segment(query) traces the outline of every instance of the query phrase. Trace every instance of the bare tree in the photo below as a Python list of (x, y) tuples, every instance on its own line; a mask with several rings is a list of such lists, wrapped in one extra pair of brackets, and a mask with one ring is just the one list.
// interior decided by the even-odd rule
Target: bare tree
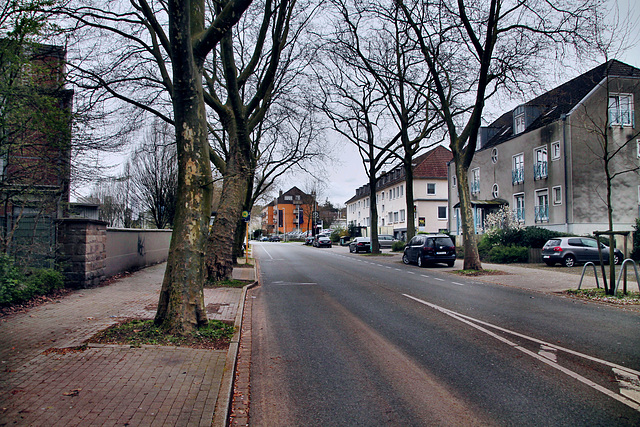
[(555, 1), (551, 0), (532, 2), (505, 0), (492, 0), (485, 2), (469, 0), (397, 0), (405, 18), (414, 31), (426, 64), (433, 79), (437, 101), (434, 106), (445, 124), (454, 161), (460, 202), (460, 212), (463, 237), (465, 269), (481, 269), (474, 228), (468, 177), (468, 170), (475, 152), (484, 107), (487, 100), (503, 89), (521, 93), (540, 80), (550, 56), (560, 58), (572, 49), (582, 50), (588, 48), (590, 37), (599, 23), (602, 2), (598, 0)]
[(204, 94), (202, 85), (206, 60), (251, 4), (251, 0), (233, 0), (207, 8), (204, 0), (187, 2), (172, 0), (165, 2), (150, 3), (145, 0), (128, 2), (99, 3), (83, 2), (79, 4), (72, 2), (52, 10), (67, 21), (77, 37), (82, 37), (81, 31), (86, 30), (90, 37), (79, 39), (85, 60), (74, 62), (77, 87), (94, 89), (94, 101), (98, 104), (111, 100), (124, 101), (143, 111), (153, 114), (174, 125), (178, 165), (178, 186), (175, 219), (168, 261), (155, 320), (156, 324), (173, 333), (183, 334), (207, 323), (203, 300), (203, 287), (205, 272), (203, 256), (211, 211), (212, 179)]
[(177, 195), (177, 165), (175, 141), (172, 134), (172, 129), (165, 123), (156, 121), (147, 134), (144, 141), (131, 158), (130, 175), (135, 197), (141, 210), (150, 212), (157, 229), (161, 229), (172, 226), (176, 208), (175, 203)]
[[(411, 239), (415, 234), (415, 221), (413, 179), (413, 159), (421, 150), (441, 143), (440, 139), (431, 140), (440, 126), (435, 110), (431, 108), (432, 86), (432, 79), (422, 60), (419, 46), (412, 36), (411, 29), (402, 19), (401, 11), (395, 2), (352, 2), (344, 0), (334, 0), (334, 5), (340, 17), (336, 29), (329, 40), (331, 53), (339, 55), (348, 66), (358, 68), (375, 80), (380, 88), (392, 126), (386, 125), (386, 137), (397, 144), (396, 148), (389, 145), (390, 150), (402, 164), (405, 172), (406, 184), (407, 239)], [(348, 55), (339, 53), (348, 51)]]

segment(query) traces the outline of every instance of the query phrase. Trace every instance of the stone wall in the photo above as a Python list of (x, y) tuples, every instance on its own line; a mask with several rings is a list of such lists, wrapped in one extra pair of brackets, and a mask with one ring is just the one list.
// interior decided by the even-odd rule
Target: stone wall
[(57, 233), (58, 247), (58, 263), (62, 269), (70, 286), (80, 288), (87, 288), (99, 285), (105, 279), (106, 263), (106, 242), (107, 238), (106, 227), (107, 223), (103, 221), (75, 218), (66, 218), (59, 220)]

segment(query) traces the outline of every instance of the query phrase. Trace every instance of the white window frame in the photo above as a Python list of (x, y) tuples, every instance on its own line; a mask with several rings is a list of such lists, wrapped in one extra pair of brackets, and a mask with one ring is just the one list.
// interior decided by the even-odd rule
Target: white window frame
[(471, 177), (472, 175), (471, 184), (471, 193), (474, 194), (478, 194), (480, 191), (480, 168), (475, 168), (471, 170)]
[(499, 196), (499, 187), (497, 183), (494, 183), (492, 187), (492, 195), (494, 199), (497, 199)]
[(524, 132), (526, 128), (525, 123), (525, 117), (524, 110), (523, 112), (519, 114), (514, 117), (514, 134), (519, 134)]
[[(513, 203), (514, 209), (514, 211), (516, 215), (516, 219), (520, 222), (525, 222), (525, 193), (523, 192), (521, 193), (516, 193), (513, 195), (514, 205)], [(522, 215), (518, 217), (518, 211), (521, 210)], [(517, 204), (520, 199), (522, 201), (521, 205)]]
[[(427, 182), (426, 187), (427, 185), (426, 190), (427, 195), (435, 195), (436, 193), (436, 184), (434, 183), (428, 183)], [(433, 192), (429, 192), (430, 186), (432, 186), (433, 190)]]
[[(535, 191), (535, 203), (536, 211), (542, 207), (546, 206), (546, 216), (543, 217), (537, 213), (536, 218), (536, 222), (549, 222), (549, 193), (548, 188), (543, 188), (545, 189), (540, 189)], [(542, 200), (546, 200), (546, 204), (541, 204), (540, 201)]]
[[(512, 184), (519, 184), (524, 182), (524, 152), (512, 156)], [(516, 175), (518, 171), (521, 171), (520, 178), (516, 180)]]
[[(534, 180), (546, 179), (548, 176), (548, 152), (547, 147), (545, 144), (544, 146), (536, 147), (533, 152), (534, 154), (534, 171), (538, 171), (537, 172), (534, 173)], [(536, 170), (540, 169), (539, 171)]]
[(494, 147), (491, 152), (491, 160), (493, 164), (496, 164), (498, 160), (498, 151), (497, 147)]
[[(608, 99), (608, 113), (609, 125), (626, 126), (634, 126), (634, 103), (633, 94), (629, 93), (610, 93)], [(626, 100), (626, 106), (624, 105), (623, 100)]]
[(561, 157), (560, 145), (560, 141), (556, 141), (552, 143), (551, 144), (551, 160), (554, 161), (559, 160)]
[(562, 205), (562, 186), (554, 186), (552, 189), (553, 204), (556, 205)]
[(399, 221), (401, 222), (405, 222), (406, 220), (405, 210), (403, 209), (402, 209), (399, 211), (400, 217)]

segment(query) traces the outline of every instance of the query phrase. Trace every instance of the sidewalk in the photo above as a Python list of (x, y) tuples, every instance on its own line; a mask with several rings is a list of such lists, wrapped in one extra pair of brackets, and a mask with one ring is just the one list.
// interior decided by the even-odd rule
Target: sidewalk
[[(141, 347), (91, 345), (85, 349), (74, 349), (95, 333), (123, 318), (131, 317), (150, 318), (154, 317), (166, 263), (144, 269), (107, 286), (77, 291), (64, 298), (0, 320), (0, 426), (9, 425), (84, 426), (147, 425), (191, 425), (211, 426), (223, 379), (230, 377), (232, 370), (227, 367), (227, 350), (205, 350), (175, 347), (147, 346)], [(243, 289), (205, 289), (205, 306), (210, 319), (234, 321), (242, 303)], [(234, 269), (234, 277), (255, 279), (252, 268)], [(219, 397), (228, 401), (229, 397), (224, 391)]]

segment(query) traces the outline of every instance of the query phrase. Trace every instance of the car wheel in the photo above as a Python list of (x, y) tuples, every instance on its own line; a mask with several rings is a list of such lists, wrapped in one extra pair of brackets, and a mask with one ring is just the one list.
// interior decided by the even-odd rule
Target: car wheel
[(352, 253), (354, 252), (354, 248), (350, 247), (349, 248), (349, 252)]
[(453, 267), (455, 263), (455, 261), (449, 261), (448, 263), (447, 261), (447, 266), (449, 267)]
[(622, 261), (619, 255), (618, 254), (614, 254), (614, 264), (616, 265), (620, 265)]
[(425, 264), (421, 256), (418, 256), (417, 261), (418, 268), (419, 267), (424, 267), (425, 265)]
[(402, 259), (403, 263), (408, 265), (409, 263), (410, 265), (410, 261), (406, 253), (404, 253)]
[(575, 257), (572, 255), (567, 255), (563, 260), (563, 265), (567, 267), (572, 267), (575, 265), (576, 261)]

